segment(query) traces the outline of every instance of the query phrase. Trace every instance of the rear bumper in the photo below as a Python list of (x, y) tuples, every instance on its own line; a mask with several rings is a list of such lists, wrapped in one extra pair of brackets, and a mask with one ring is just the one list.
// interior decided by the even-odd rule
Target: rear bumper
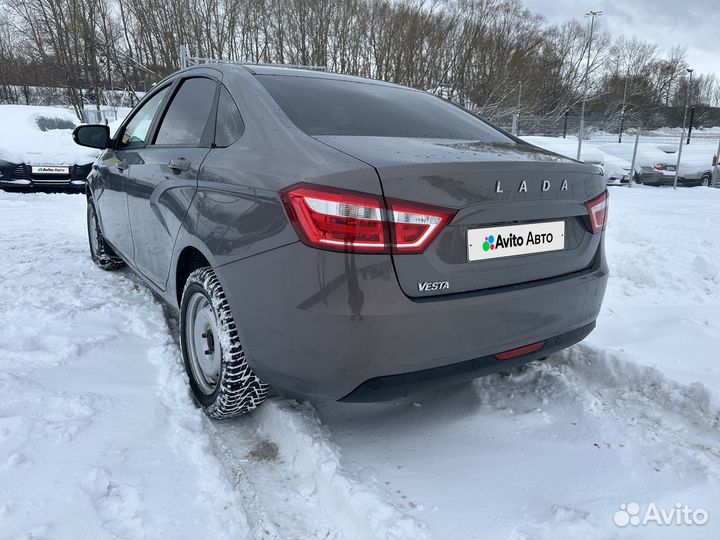
[(373, 402), (390, 400), (432, 387), (445, 386), (466, 382), (482, 376), (510, 369), (534, 360), (542, 359), (554, 353), (577, 343), (586, 337), (595, 328), (595, 321), (585, 326), (545, 340), (543, 346), (540, 350), (508, 360), (499, 360), (493, 355), (448, 365), (409, 373), (373, 378), (365, 382), (339, 401), (346, 402)]
[[(674, 174), (664, 174), (656, 172), (645, 172), (640, 175), (641, 182), (645, 184), (662, 185), (674, 185), (675, 178)], [(678, 176), (677, 180), (678, 184), (698, 184), (701, 182), (700, 177), (692, 177)]]
[[(417, 377), (424, 379), (422, 386), (455, 382), (454, 373), (445, 378), (446, 371), (461, 371), (464, 378), (485, 375), (486, 360), (494, 354), (544, 340), (550, 340), (542, 350), (515, 360), (491, 362), (494, 372), (541, 357), (582, 339), (597, 318), (607, 282), (607, 270), (601, 246), (591, 267), (583, 271), (531, 283), (476, 292), (412, 299), (401, 292), (389, 255), (355, 255), (320, 251), (296, 243), (215, 268), (222, 283), (246, 347), (247, 359), (263, 380), (288, 392), (339, 400), (381, 400), (416, 388)], [(382, 380), (381, 387), (393, 387), (391, 392), (376, 393), (376, 380)], [(411, 383), (405, 390), (396, 384), (398, 375)]]

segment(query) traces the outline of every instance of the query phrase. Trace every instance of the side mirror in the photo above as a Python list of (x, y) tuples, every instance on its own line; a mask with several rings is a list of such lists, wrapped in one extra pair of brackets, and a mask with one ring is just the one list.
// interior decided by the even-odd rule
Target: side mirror
[(81, 125), (75, 128), (72, 133), (73, 139), (76, 144), (88, 147), (100, 149), (104, 149), (109, 146), (110, 138), (110, 133), (108, 125), (92, 124), (88, 124), (86, 125)]

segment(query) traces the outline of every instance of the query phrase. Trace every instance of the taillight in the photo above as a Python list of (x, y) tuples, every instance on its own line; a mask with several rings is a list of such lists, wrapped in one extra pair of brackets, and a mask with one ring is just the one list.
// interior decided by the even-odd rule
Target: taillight
[(389, 199), (388, 204), (390, 212), (392, 249), (396, 253), (422, 253), (453, 216), (455, 212), (447, 209), (403, 201)]
[(600, 232), (605, 228), (607, 221), (608, 203), (609, 195), (606, 189), (600, 196), (599, 196), (585, 203), (588, 213), (593, 234), (596, 234)]
[(319, 189), (307, 186), (298, 186), (280, 193), (293, 225), (302, 241), (310, 246), (341, 251), (370, 252), (387, 252), (388, 240), (387, 226), (383, 218), (384, 209), (380, 197), (341, 190), (325, 188)]
[(336, 188), (299, 185), (283, 190), (280, 194), (294, 228), (303, 242), (310, 246), (323, 249), (359, 253), (422, 253), (456, 212), (441, 208), (398, 200), (389, 200), (386, 207), (381, 197)]

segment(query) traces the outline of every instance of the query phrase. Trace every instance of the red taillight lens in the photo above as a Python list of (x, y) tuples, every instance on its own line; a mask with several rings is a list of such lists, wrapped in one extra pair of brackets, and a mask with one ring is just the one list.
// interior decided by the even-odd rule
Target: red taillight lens
[(456, 212), (441, 208), (390, 199), (388, 203), (390, 212), (392, 243), (393, 253), (422, 253), (453, 216)]
[(605, 228), (607, 221), (607, 217), (609, 197), (607, 190), (599, 196), (585, 203), (588, 213), (593, 234), (596, 234), (600, 232)]
[(307, 245), (333, 250), (377, 253), (386, 251), (388, 244), (387, 226), (383, 218), (384, 210), (380, 197), (328, 188), (319, 189), (306, 186), (298, 186), (280, 193), (293, 225), (300, 237)]
[(303, 242), (313, 247), (331, 250), (359, 253), (387, 253), (391, 251), (398, 253), (422, 253), (453, 215), (453, 211), (403, 201), (391, 200), (386, 208), (381, 197), (327, 187), (300, 185), (284, 190), (280, 194), (292, 223)]

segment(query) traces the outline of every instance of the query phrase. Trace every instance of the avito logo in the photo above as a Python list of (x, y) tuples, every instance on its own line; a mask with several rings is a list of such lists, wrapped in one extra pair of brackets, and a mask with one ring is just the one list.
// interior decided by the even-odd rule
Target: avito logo
[(494, 235), (490, 235), (485, 237), (485, 240), (483, 244), (483, 250), (487, 252), (487, 251), (496, 249), (495, 248), (495, 237)]
[(538, 245), (546, 243), (553, 243), (553, 233), (545, 233), (535, 234), (530, 230), (526, 237), (509, 233), (504, 238), (502, 234), (497, 235), (497, 239), (494, 234), (486, 236), (483, 245), (484, 252), (491, 251), (496, 249), (512, 247), (521, 247), (524, 245)]
[(643, 513), (640, 504), (634, 502), (627, 504), (621, 504), (619, 510), (613, 515), (613, 521), (618, 527), (647, 525), (651, 523), (658, 525), (705, 525), (709, 520), (709, 515), (708, 511), (700, 508), (696, 509), (691, 508), (687, 504), (677, 503), (669, 509), (660, 507), (655, 503), (651, 501)]
[(501, 226), (473, 229), (469, 229), (467, 233), (468, 247), (468, 261), (474, 261), (485, 260), (518, 255), (523, 255), (564, 249), (565, 239), (565, 221), (550, 222)]

